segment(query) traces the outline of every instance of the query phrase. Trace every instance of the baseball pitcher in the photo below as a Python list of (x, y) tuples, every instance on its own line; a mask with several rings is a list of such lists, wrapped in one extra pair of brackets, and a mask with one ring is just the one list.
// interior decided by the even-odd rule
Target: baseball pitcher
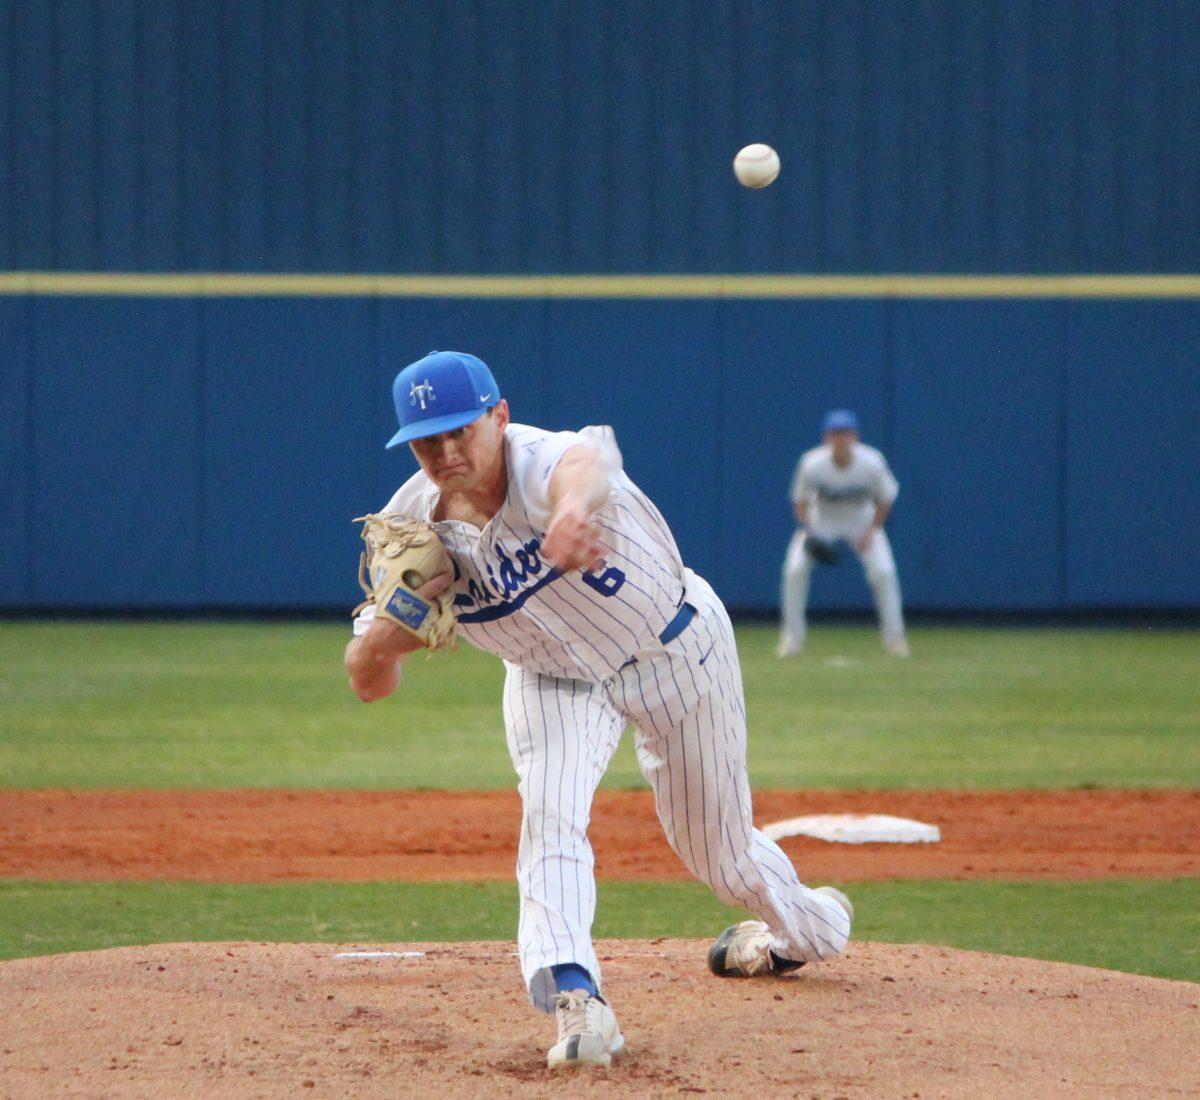
[(365, 518), (363, 579), (369, 601), (357, 616), (345, 659), (352, 689), (368, 703), (398, 689), (405, 657), (424, 646), (442, 647), (458, 636), (504, 660), (503, 716), (523, 806), (517, 872), (521, 902), (517, 935), (521, 969), (532, 1003), (557, 1017), (558, 1038), (547, 1054), (550, 1066), (607, 1065), (625, 1046), (614, 1012), (601, 993), (602, 973), (590, 937), (597, 895), (587, 829), (593, 796), (627, 723), (634, 724), (639, 765), (651, 786), (667, 840), (686, 866), (727, 904), (745, 907), (757, 917), (726, 929), (711, 946), (707, 965), (719, 976), (776, 975), (841, 953), (850, 933), (852, 907), (839, 890), (804, 886), (784, 852), (753, 826), (746, 766), (746, 727), (740, 668), (729, 617), (710, 585), (683, 565), (675, 541), (658, 509), (627, 475), (610, 429), (552, 432), (510, 422), (508, 405), (488, 367), (471, 354), (435, 352), (400, 371), (392, 388), (400, 428), (388, 446), (409, 445), (421, 466), (378, 514)]
[(894, 656), (907, 657), (909, 653), (902, 613), (900, 588), (893, 554), (884, 527), (900, 488), (881, 452), (859, 441), (857, 417), (850, 410), (834, 410), (824, 419), (824, 444), (802, 455), (792, 482), (791, 499), (798, 526), (790, 542), (783, 567), (782, 628), (777, 654), (782, 658), (801, 653), (806, 637), (806, 608), (813, 565), (837, 563), (842, 545), (849, 545), (860, 560), (875, 598), (884, 648)]

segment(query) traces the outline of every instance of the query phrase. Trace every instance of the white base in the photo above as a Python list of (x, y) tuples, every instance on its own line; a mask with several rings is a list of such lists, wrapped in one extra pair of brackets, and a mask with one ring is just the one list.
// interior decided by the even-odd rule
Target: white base
[(937, 826), (909, 819), (879, 814), (823, 814), (805, 816), (767, 824), (761, 828), (766, 837), (776, 841), (787, 836), (804, 835), (831, 842), (854, 844), (873, 843), (931, 843), (940, 841), (940, 831)]

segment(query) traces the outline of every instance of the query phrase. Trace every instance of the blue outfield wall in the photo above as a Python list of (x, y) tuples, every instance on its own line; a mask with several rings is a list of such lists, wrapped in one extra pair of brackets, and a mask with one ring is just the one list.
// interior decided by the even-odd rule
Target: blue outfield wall
[[(1200, 255), (1200, 3), (1174, 0), (538, 0), (0, 0), (0, 270), (491, 273), (865, 272), (1192, 272)], [(754, 194), (736, 186), (729, 166), (736, 149), (753, 140), (775, 145), (784, 165), (778, 184)]]
[[(396, 368), (436, 347), (476, 351), (495, 368), (517, 419), (557, 429), (604, 421), (615, 426), (630, 473), (663, 507), (687, 559), (739, 610), (775, 607), (780, 563), (791, 528), (786, 492), (797, 454), (815, 443), (823, 410), (847, 404), (859, 409), (866, 439), (889, 455), (902, 487), (891, 529), (908, 605), (932, 609), (1200, 608), (1200, 449), (1196, 438), (1200, 405), (1200, 301), (660, 300), (15, 297), (0, 298), (0, 337), (6, 352), (0, 376), (0, 605), (9, 608), (349, 608), (357, 600), (355, 515), (379, 507), (415, 466), (410, 456), (382, 450), (392, 430), (389, 383)], [(815, 579), (814, 607), (869, 606), (858, 567), (842, 566)]]

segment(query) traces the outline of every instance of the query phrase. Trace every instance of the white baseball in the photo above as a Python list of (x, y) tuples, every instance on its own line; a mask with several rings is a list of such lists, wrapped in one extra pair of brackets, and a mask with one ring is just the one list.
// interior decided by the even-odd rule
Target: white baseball
[(746, 146), (737, 153), (733, 161), (734, 173), (740, 183), (748, 188), (759, 189), (769, 185), (778, 177), (781, 167), (780, 158), (774, 149), (766, 144), (755, 143)]

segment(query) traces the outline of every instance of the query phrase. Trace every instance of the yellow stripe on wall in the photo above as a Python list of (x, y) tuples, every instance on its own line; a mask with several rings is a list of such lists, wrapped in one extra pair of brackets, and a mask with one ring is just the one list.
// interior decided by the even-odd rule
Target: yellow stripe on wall
[(178, 297), (309, 297), (643, 299), (835, 299), (839, 298), (950, 299), (1077, 299), (1200, 298), (1200, 275), (1064, 275), (1060, 276), (958, 275), (619, 275), (477, 276), (255, 274), (200, 274), (0, 272), (0, 295)]

